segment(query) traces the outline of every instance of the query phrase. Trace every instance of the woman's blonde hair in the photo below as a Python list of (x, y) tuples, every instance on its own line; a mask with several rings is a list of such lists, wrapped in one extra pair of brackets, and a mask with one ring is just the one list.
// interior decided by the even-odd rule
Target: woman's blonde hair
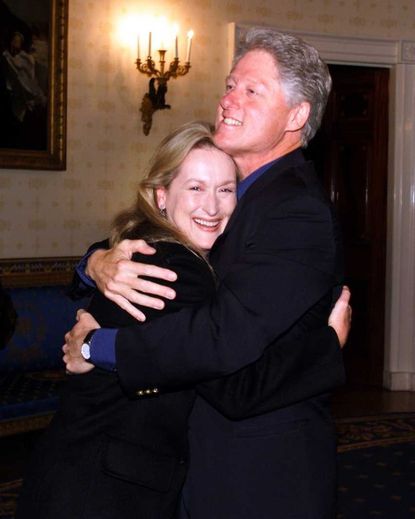
[(195, 149), (218, 149), (213, 142), (213, 126), (208, 123), (196, 121), (183, 125), (172, 132), (161, 142), (151, 160), (147, 174), (139, 184), (135, 202), (132, 207), (121, 212), (114, 220), (110, 238), (111, 246), (124, 239), (131, 239), (142, 238), (150, 242), (162, 241), (170, 241), (179, 242), (192, 249), (198, 250), (184, 234), (161, 214), (157, 201), (157, 188), (163, 187), (168, 189), (184, 161), (190, 152)]

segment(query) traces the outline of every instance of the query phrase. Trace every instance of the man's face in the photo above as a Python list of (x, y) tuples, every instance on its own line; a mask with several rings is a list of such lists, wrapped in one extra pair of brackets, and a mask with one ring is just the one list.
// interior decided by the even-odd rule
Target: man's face
[(215, 144), (231, 155), (237, 163), (244, 178), (260, 166), (285, 154), (300, 145), (300, 136), (298, 131), (293, 133), (291, 121), (293, 109), (288, 107), (279, 79), (278, 71), (273, 58), (269, 53), (263, 50), (254, 50), (249, 52), (237, 62), (226, 81), (226, 91), (221, 100), (217, 111), (215, 139)]

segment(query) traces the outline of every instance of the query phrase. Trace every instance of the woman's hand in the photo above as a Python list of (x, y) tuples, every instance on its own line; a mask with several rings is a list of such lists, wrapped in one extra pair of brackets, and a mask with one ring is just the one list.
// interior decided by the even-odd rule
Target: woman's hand
[(156, 309), (164, 309), (164, 302), (160, 299), (145, 295), (150, 294), (173, 300), (176, 292), (168, 287), (143, 279), (142, 276), (157, 278), (169, 281), (174, 281), (178, 278), (174, 272), (152, 265), (130, 261), (135, 252), (150, 255), (155, 253), (155, 249), (151, 247), (143, 240), (123, 240), (110, 250), (97, 250), (88, 259), (86, 274), (94, 280), (98, 288), (104, 295), (130, 314), (139, 321), (145, 321), (145, 314), (138, 309), (131, 303)]
[(100, 328), (99, 324), (93, 317), (93, 316), (84, 310), (80, 309), (77, 313), (76, 319), (78, 321), (70, 331), (65, 334), (65, 345), (61, 348), (64, 353), (63, 360), (65, 362), (67, 371), (72, 374), (84, 374), (94, 369), (94, 365), (84, 359), (81, 353), (81, 347), (86, 336), (92, 330)]
[(333, 327), (338, 336), (341, 348), (345, 346), (351, 327), (352, 310), (349, 304), (351, 294), (349, 288), (344, 286), (341, 294), (334, 307), (333, 308), (328, 320), (328, 325)]

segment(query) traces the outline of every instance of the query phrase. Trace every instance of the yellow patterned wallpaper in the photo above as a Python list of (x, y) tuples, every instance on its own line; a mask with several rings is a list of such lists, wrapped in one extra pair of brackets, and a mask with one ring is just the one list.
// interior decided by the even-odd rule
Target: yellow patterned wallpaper
[[(411, 0), (256, 0), (155, 0), (151, 2), (140, 0), (69, 0), (68, 119), (67, 172), (44, 172), (0, 169), (0, 258), (80, 255), (92, 241), (105, 237), (109, 222), (118, 209), (131, 202), (135, 185), (157, 142), (172, 128), (190, 119), (213, 119), (215, 107), (223, 88), (223, 81), (227, 71), (227, 22), (234, 22), (272, 25), (281, 28), (350, 36), (415, 40), (415, 2)], [(158, 16), (163, 15), (179, 23), (182, 29), (192, 28), (195, 32), (191, 71), (186, 77), (170, 81), (167, 99), (173, 109), (155, 113), (151, 134), (147, 137), (142, 134), (138, 110), (141, 98), (147, 87), (147, 80), (136, 72), (134, 64), (134, 49), (125, 48), (117, 36), (117, 24), (120, 17), (138, 12)]]

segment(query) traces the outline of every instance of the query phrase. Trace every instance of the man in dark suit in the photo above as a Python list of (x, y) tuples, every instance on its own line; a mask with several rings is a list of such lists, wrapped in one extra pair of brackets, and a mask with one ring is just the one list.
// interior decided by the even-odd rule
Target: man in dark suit
[[(233, 156), (240, 170), (239, 203), (227, 227), (212, 249), (209, 259), (219, 279), (217, 295), (211, 302), (196, 309), (164, 317), (161, 326), (146, 324), (116, 331), (99, 329), (88, 339), (93, 364), (115, 365), (121, 382), (130, 393), (157, 386), (161, 390), (171, 390), (183, 384), (199, 384), (201, 395), (193, 411), (190, 426), (191, 465), (184, 501), (194, 519), (214, 519), (329, 518), (334, 516), (335, 476), (335, 440), (326, 397), (316, 387), (333, 370), (340, 374), (340, 349), (326, 338), (323, 345), (317, 341), (304, 349), (304, 333), (324, 326), (342, 276), (341, 248), (336, 220), (316, 178), (312, 165), (306, 162), (301, 151), (318, 128), (331, 86), (330, 74), (315, 50), (294, 37), (266, 29), (256, 29), (248, 33), (229, 76), (217, 113), (215, 143)], [(155, 288), (136, 276), (169, 277), (169, 273), (125, 262), (134, 250), (146, 251), (142, 243), (125, 242), (116, 251), (95, 251), (89, 259), (87, 272), (107, 296), (134, 312), (128, 301), (155, 306), (157, 301), (151, 301), (135, 290), (171, 297), (171, 292), (165, 288)], [(260, 358), (265, 350), (265, 358), (272, 351), (279, 360), (269, 364), (260, 359), (236, 394), (228, 390), (228, 376), (216, 383), (223, 384), (224, 400), (234, 399), (235, 412), (225, 417), (220, 405), (214, 409), (209, 403), (209, 390), (203, 391), (203, 381), (234, 372)], [(97, 328), (87, 314), (81, 314), (78, 325), (66, 336), (65, 359), (69, 370), (80, 372), (88, 369), (80, 353), (82, 340), (91, 328)], [(278, 402), (276, 385), (269, 384), (269, 365), (286, 384)], [(208, 227), (207, 223), (195, 221), (195, 225)]]

